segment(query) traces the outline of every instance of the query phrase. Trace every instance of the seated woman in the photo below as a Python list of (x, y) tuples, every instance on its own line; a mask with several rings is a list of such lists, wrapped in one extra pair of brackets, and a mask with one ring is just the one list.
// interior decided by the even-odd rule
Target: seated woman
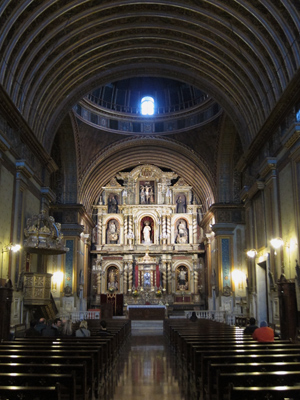
[(79, 329), (76, 330), (75, 335), (77, 337), (87, 337), (91, 336), (90, 330), (88, 330), (88, 328), (87, 321), (84, 320), (80, 322), (80, 324)]

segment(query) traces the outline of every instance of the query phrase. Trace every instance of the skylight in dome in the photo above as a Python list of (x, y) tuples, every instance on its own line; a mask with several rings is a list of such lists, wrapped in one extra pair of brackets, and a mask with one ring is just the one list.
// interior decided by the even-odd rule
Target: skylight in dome
[(144, 115), (153, 115), (154, 113), (154, 100), (152, 97), (148, 96), (144, 97), (143, 97), (141, 101), (141, 114)]

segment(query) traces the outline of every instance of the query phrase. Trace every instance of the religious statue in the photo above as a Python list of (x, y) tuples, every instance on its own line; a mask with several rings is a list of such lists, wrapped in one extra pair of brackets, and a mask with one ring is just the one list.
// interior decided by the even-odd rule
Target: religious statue
[(186, 268), (182, 267), (181, 267), (178, 273), (178, 289), (181, 290), (186, 290), (188, 287), (187, 277), (187, 273)]
[(117, 225), (115, 220), (111, 220), (109, 223), (109, 225), (107, 235), (108, 243), (111, 244), (116, 244), (118, 240), (119, 237)]
[(186, 224), (184, 220), (180, 220), (180, 221), (177, 228), (178, 233), (176, 239), (176, 243), (179, 244), (184, 244), (188, 243), (188, 232), (186, 226)]
[(140, 203), (143, 204), (145, 203), (145, 188), (142, 184), (140, 187)]
[(116, 196), (111, 194), (108, 199), (108, 213), (118, 213), (118, 203), (117, 198)]
[(111, 290), (117, 290), (118, 288), (118, 282), (116, 268), (113, 267), (109, 269), (108, 274), (108, 289)]
[(145, 221), (145, 224), (143, 230), (143, 242), (146, 243), (151, 243), (150, 235), (151, 233), (151, 227), (149, 221)]
[(183, 195), (179, 195), (176, 202), (177, 203), (177, 207), (176, 212), (179, 213), (185, 213), (186, 211), (186, 203), (185, 196)]

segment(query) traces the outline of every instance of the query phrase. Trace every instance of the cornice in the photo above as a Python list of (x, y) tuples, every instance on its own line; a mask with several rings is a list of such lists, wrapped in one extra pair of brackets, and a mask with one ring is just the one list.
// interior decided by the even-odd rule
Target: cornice
[(3, 116), (13, 128), (19, 132), (21, 141), (30, 148), (30, 149), (34, 154), (47, 169), (51, 173), (55, 172), (58, 168), (54, 161), (46, 151), (39, 141), (37, 139), (33, 132), (25, 120), (0, 84), (0, 112)]

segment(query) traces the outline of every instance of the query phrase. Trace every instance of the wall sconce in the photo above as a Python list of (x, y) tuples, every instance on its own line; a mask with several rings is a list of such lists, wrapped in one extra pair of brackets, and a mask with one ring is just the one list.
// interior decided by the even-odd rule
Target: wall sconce
[(276, 250), (282, 247), (284, 243), (283, 239), (279, 237), (275, 238), (270, 240), (271, 245), (275, 250), (274, 254), (276, 255), (277, 254)]
[(251, 250), (247, 251), (247, 256), (251, 258), (254, 258), (256, 256), (257, 252), (255, 249), (249, 249)]
[(21, 245), (19, 244), (14, 244), (10, 243), (10, 244), (3, 246), (2, 249), (1, 267), (1, 280), (3, 277), (3, 263), (4, 253), (7, 252), (11, 251), (15, 253), (19, 251), (21, 249)]
[(283, 246), (284, 242), (282, 238), (278, 237), (270, 240), (271, 245), (274, 249), (278, 249)]

